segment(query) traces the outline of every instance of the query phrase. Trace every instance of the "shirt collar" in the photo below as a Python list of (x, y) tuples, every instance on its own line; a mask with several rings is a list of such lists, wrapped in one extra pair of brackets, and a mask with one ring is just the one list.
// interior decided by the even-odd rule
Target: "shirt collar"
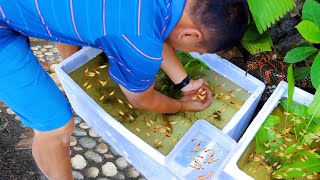
[(179, 21), (183, 13), (184, 8), (186, 0), (173, 0), (169, 2), (171, 3), (166, 6), (169, 8), (170, 8), (171, 16), (170, 21), (168, 23), (167, 27), (165, 31), (164, 38), (164, 40), (168, 38), (168, 37)]

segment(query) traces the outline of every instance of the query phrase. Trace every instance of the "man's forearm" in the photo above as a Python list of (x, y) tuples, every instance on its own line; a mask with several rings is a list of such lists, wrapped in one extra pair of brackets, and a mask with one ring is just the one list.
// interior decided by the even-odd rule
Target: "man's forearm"
[(185, 71), (183, 66), (179, 60), (176, 53), (174, 48), (169, 45), (165, 43), (164, 44), (164, 48), (162, 53), (163, 59), (162, 65), (161, 66), (162, 68), (173, 82), (176, 84), (179, 84), (187, 75), (186, 71)]
[(124, 88), (124, 87), (120, 86), (120, 87), (125, 94), (129, 102), (134, 106), (141, 109), (145, 109), (151, 111), (159, 113), (174, 113), (182, 110), (182, 104), (177, 100), (175, 100), (169, 97), (164, 95), (157, 91), (153, 89), (154, 87), (155, 86), (151, 86), (149, 89), (142, 93), (137, 93), (131, 92)]

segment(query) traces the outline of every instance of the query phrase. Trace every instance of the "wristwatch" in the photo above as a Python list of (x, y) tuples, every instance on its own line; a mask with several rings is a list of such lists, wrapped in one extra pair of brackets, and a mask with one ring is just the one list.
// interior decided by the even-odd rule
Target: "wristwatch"
[(178, 84), (175, 84), (174, 87), (176, 90), (180, 90), (186, 86), (190, 83), (191, 78), (187, 75), (187, 77), (186, 78), (182, 80), (183, 81)]

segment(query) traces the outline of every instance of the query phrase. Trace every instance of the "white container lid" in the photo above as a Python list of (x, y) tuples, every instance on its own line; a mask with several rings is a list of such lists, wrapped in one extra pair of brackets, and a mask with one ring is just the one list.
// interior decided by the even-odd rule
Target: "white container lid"
[(174, 148), (169, 154), (166, 158), (166, 165), (175, 175), (181, 179), (217, 179), (217, 178), (223, 169), (224, 166), (228, 160), (232, 151), (236, 145), (236, 142), (231, 138), (223, 133), (223, 132), (204, 120), (198, 120), (179, 141)]

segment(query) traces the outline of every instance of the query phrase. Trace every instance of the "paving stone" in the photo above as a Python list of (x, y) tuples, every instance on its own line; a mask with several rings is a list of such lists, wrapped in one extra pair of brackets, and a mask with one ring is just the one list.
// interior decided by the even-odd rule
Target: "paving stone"
[(42, 57), (37, 59), (39, 60), (39, 61), (44, 63), (45, 62), (46, 62), (44, 58)]
[(33, 51), (37, 51), (39, 48), (35, 47), (31, 47), (31, 48)]
[(44, 48), (41, 48), (40, 51), (42, 52), (46, 52), (48, 50)]
[(19, 116), (15, 116), (15, 120), (17, 121), (21, 121), (20, 120)]
[(84, 149), (82, 147), (78, 146), (74, 146), (73, 149), (75, 151), (82, 151)]
[(46, 45), (43, 47), (49, 49), (55, 47), (52, 45)]
[(39, 54), (35, 57), (40, 58), (44, 57), (44, 55), (43, 54)]
[(102, 157), (98, 154), (90, 150), (91, 151), (88, 151), (84, 154), (86, 159), (92, 161), (96, 163), (101, 163), (103, 161)]
[(109, 148), (112, 154), (116, 156), (117, 156), (121, 155), (112, 147)]
[(56, 48), (52, 48), (48, 50), (51, 52), (54, 53), (59, 53), (58, 49)]
[(124, 174), (122, 172), (118, 172), (113, 178), (119, 180), (125, 180), (126, 178)]
[(127, 171), (127, 176), (130, 178), (137, 178), (139, 176), (139, 172), (135, 169), (133, 168), (129, 168)]
[(83, 121), (82, 120), (80, 117), (76, 116), (74, 118), (75, 124), (78, 124)]
[(55, 55), (51, 52), (45, 52), (44, 55), (48, 56), (52, 56)]
[(104, 157), (108, 159), (114, 158), (114, 155), (110, 154), (104, 154)]
[(55, 69), (58, 64), (54, 64), (50, 65), (49, 71), (51, 72), (49, 73), (55, 73)]
[(89, 130), (89, 135), (92, 137), (99, 137), (99, 135), (92, 129)]
[(80, 143), (81, 147), (90, 149), (96, 146), (96, 141), (95, 141), (92, 139), (87, 137), (82, 137), (79, 141), (79, 145)]
[(13, 115), (15, 114), (13, 110), (9, 108), (7, 108), (6, 111), (8, 114)]
[(97, 152), (103, 154), (108, 152), (108, 148), (107, 144), (103, 143), (101, 143), (97, 145), (95, 149)]
[(48, 61), (54, 61), (55, 60), (54, 56), (46, 56), (45, 60)]
[(70, 146), (75, 146), (77, 143), (77, 138), (73, 136), (71, 136), (70, 139)]
[(78, 154), (79, 155), (75, 155), (75, 157), (71, 158), (71, 163), (73, 168), (78, 170), (82, 169), (86, 167), (87, 163), (83, 156)]
[(75, 180), (83, 180), (84, 178), (84, 177), (80, 172), (76, 171), (72, 171), (72, 174)]
[(52, 73), (51, 75), (50, 73), (50, 76), (53, 80), (57, 86), (61, 86), (60, 80), (59, 79), (56, 73)]
[(99, 178), (96, 180), (111, 180), (108, 178)]
[(87, 132), (84, 130), (80, 128), (76, 127), (74, 129), (73, 135), (78, 136), (87, 136)]
[(34, 51), (33, 53), (37, 55), (40, 54), (42, 54), (42, 52), (40, 51)]
[(87, 123), (83, 122), (79, 124), (80, 128), (85, 129), (89, 129), (90, 128)]
[(105, 140), (103, 138), (99, 138), (98, 141), (100, 143), (105, 143)]
[(128, 163), (124, 157), (122, 157), (118, 158), (115, 162), (115, 163), (119, 169), (125, 169), (128, 165)]
[(87, 169), (86, 168), (85, 173), (86, 177), (91, 178), (96, 178), (99, 174), (99, 169), (95, 167), (91, 167)]
[(117, 170), (116, 165), (115, 167), (114, 163), (110, 162), (107, 162), (106, 164), (102, 166), (102, 170), (104, 175), (108, 177), (111, 177), (116, 175), (118, 171)]

